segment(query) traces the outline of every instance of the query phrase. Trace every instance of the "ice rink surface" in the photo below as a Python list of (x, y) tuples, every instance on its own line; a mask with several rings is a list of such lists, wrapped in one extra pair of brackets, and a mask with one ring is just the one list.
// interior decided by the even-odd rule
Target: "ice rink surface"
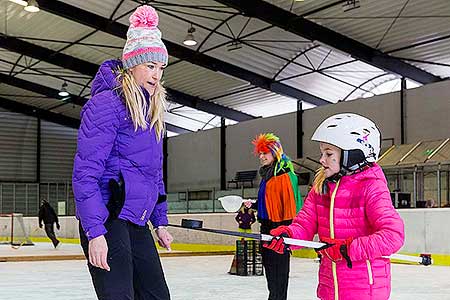
[[(162, 261), (173, 300), (204, 300), (230, 299), (264, 300), (268, 298), (264, 276), (254, 276), (246, 277), (227, 274), (232, 260), (232, 256), (198, 256), (196, 257), (163, 257)], [(45, 300), (49, 299), (68, 300), (92, 300), (96, 299), (87, 269), (85, 261), (44, 261), (40, 262), (0, 262), (0, 300)], [(450, 299), (450, 267), (434, 266), (427, 267), (395, 264), (392, 268), (393, 285), (391, 299), (406, 300), (420, 299), (435, 300), (441, 300)], [(291, 263), (291, 275), (289, 289), (289, 299), (296, 300), (316, 299), (315, 295), (318, 264), (310, 259), (292, 258)]]

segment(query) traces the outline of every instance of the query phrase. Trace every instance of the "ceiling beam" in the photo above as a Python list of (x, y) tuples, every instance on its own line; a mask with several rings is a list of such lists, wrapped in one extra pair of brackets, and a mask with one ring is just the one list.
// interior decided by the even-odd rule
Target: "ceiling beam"
[(441, 78), (418, 68), (401, 60), (393, 59), (381, 51), (373, 48), (339, 33), (311, 21), (279, 7), (262, 0), (245, 1), (237, 0), (215, 0), (218, 2), (239, 11), (249, 17), (253, 17), (258, 18), (268, 23), (312, 41), (319, 41), (334, 48), (349, 54), (353, 57), (364, 62), (386, 71), (398, 74), (424, 84), (441, 81)]
[[(326, 100), (303, 91), (283, 83), (275, 82), (270, 78), (258, 74), (234, 65), (209, 56), (167, 40), (162, 39), (167, 48), (169, 54), (177, 58), (214, 71), (218, 71), (249, 82), (257, 87), (299, 100), (302, 100), (318, 106), (333, 103)], [(54, 0), (38, 0), (41, 9), (64, 18), (71, 20), (123, 39), (126, 39), (127, 26), (118, 22), (112, 21), (106, 18), (81, 9), (63, 2)]]
[[(0, 34), (0, 47), (18, 53), (64, 68), (86, 75), (94, 77), (98, 70), (99, 65), (73, 57), (63, 53), (59, 53), (53, 50), (27, 42), (17, 38)], [(198, 109), (211, 114), (216, 115), (240, 122), (255, 119), (256, 117), (233, 109), (210, 102), (204, 100), (170, 88), (166, 88), (170, 100), (177, 103), (197, 109)]]
[[(61, 99), (61, 98), (58, 94), (59, 90), (55, 89), (22, 79), (17, 77), (13, 77), (2, 73), (0, 73), (0, 83), (5, 83), (5, 84), (26, 90), (48, 97), (48, 98)], [(76, 104), (81, 106), (85, 104), (86, 100), (85, 98), (81, 97), (72, 94), (69, 96), (63, 98), (68, 99), (66, 98), (70, 97), (72, 103)]]
[(165, 122), (166, 130), (169, 131), (180, 134), (189, 133), (194, 131), (189, 130), (179, 126)]
[(51, 122), (71, 128), (78, 129), (80, 124), (80, 120), (60, 114), (49, 111), (32, 106), (21, 103), (4, 98), (0, 96), (0, 107), (13, 112), (23, 114), (34, 117), (43, 119), (43, 120)]
[[(49, 98), (60, 99), (58, 95), (58, 90), (32, 82), (0, 73), (0, 83), (2, 83), (29, 91), (45, 96)], [(35, 114), (34, 110), (38, 111), (42, 115), (46, 116), (46, 120), (70, 127), (77, 128), (72, 126), (74, 123), (70, 120), (66, 124), (59, 120), (67, 121), (66, 116), (46, 110), (30, 106), (34, 109), (30, 110)], [(24, 114), (29, 114), (30, 109), (26, 105), (22, 107), (20, 103), (12, 100), (8, 100), (3, 97), (1, 101), (5, 100), (7, 107), (3, 108), (11, 110), (16, 108), (15, 112), (21, 112), (20, 109), (24, 108)], [(166, 122), (166, 126), (167, 130), (181, 134), (193, 131)], [(70, 96), (75, 100), (71, 102), (81, 106), (82, 106), (86, 103), (88, 99), (72, 95)], [(62, 99), (60, 103), (64, 103)], [(50, 118), (55, 117), (55, 120)], [(18, 104), (15, 106), (12, 104)]]
[[(23, 114), (33, 117), (40, 118), (43, 120), (79, 130), (80, 123), (80, 119), (69, 117), (64, 115), (21, 103), (4, 98), (0, 96), (0, 107), (1, 107), (12, 112)], [(192, 131), (186, 129), (178, 126), (166, 123), (166, 130), (180, 134), (192, 132)]]

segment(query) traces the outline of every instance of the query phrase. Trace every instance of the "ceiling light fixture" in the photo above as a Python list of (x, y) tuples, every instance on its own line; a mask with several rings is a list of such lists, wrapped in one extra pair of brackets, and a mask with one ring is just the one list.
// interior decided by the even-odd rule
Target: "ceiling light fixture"
[(194, 28), (191, 23), (190, 29), (189, 27), (188, 32), (185, 39), (184, 38), (183, 44), (189, 46), (195, 46), (197, 43), (194, 36), (195, 28)]
[(62, 86), (58, 94), (61, 97), (66, 97), (70, 95), (67, 90), (67, 86), (68, 86), (66, 82), (65, 81), (62, 85)]
[(360, 8), (360, 0), (346, 0), (348, 1), (344, 1), (343, 5), (342, 3), (342, 8), (344, 12), (347, 12), (354, 9)]
[(35, 12), (39, 12), (39, 6), (37, 2), (35, 1), (37, 0), (32, 0), (28, 1), (27, 7), (26, 5), (24, 9), (25, 10), (28, 12), (35, 13)]
[(28, 2), (23, 0), (9, 0), (9, 1), (25, 7), (28, 5)]
[(227, 49), (228, 51), (232, 51), (237, 50), (242, 48), (242, 45), (240, 41), (236, 40), (227, 45)]

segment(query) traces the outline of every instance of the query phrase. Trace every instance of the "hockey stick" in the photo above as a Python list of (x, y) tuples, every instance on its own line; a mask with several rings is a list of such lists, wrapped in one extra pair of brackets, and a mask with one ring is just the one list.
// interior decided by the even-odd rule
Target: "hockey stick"
[[(265, 234), (251, 233), (246, 233), (226, 230), (205, 228), (202, 227), (202, 221), (185, 219), (182, 219), (182, 225), (167, 224), (168, 226), (187, 229), (196, 230), (206, 232), (240, 237), (247, 238), (252, 238), (257, 240), (266, 241), (270, 241), (275, 237), (270, 235)], [(425, 255), (423, 254), (419, 257), (407, 255), (397, 254), (393, 254), (389, 256), (382, 256), (385, 258), (400, 260), (404, 261), (415, 262), (424, 265), (429, 265), (433, 263), (430, 255)], [(322, 247), (326, 245), (325, 243), (310, 241), (303, 240), (290, 238), (283, 238), (286, 244), (304, 247), (317, 249)]]

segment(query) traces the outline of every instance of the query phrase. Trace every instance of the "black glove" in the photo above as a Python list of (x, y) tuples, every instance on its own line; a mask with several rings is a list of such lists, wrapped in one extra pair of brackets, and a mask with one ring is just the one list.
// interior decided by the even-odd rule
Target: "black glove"
[(112, 179), (109, 180), (109, 187), (111, 192), (111, 196), (106, 206), (109, 212), (109, 218), (112, 219), (117, 219), (123, 207), (125, 199), (125, 188), (123, 179), (120, 176), (119, 181)]
[(157, 203), (160, 204), (158, 203), (162, 203), (166, 201), (167, 201), (167, 195), (159, 195), (158, 198)]
[(58, 222), (56, 225), (57, 230), (60, 230), (60, 224)]
[(44, 227), (43, 226), (40, 222), (39, 227), (40, 228)]

